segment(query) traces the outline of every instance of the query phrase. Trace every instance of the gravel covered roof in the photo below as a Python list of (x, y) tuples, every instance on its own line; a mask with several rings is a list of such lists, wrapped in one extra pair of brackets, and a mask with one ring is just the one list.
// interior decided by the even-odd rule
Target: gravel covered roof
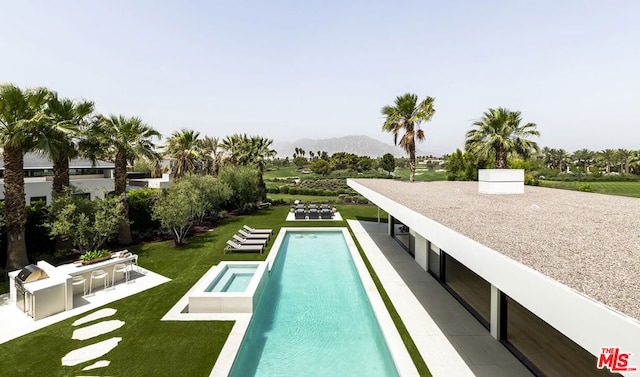
[(525, 194), (495, 195), (478, 193), (478, 182), (410, 182), (381, 179), (354, 179), (354, 181), (499, 252), (635, 319), (640, 321), (640, 199), (556, 189), (525, 186)]

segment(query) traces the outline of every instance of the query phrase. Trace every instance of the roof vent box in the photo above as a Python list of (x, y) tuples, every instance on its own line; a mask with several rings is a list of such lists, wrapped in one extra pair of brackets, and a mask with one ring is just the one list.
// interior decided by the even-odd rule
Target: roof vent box
[(478, 185), (479, 193), (484, 194), (524, 194), (524, 169), (478, 169)]

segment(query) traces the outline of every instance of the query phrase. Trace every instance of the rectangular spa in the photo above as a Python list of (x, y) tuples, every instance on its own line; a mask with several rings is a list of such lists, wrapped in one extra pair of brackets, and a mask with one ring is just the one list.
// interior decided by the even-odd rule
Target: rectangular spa
[(268, 275), (266, 262), (239, 262), (221, 262), (216, 266), (208, 271), (196, 285), (189, 297), (188, 313), (253, 313), (263, 291)]

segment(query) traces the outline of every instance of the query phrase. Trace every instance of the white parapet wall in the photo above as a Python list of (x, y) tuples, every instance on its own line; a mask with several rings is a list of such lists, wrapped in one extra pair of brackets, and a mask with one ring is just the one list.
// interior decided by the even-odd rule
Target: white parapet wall
[(524, 194), (524, 169), (478, 169), (478, 185), (479, 193), (484, 194)]

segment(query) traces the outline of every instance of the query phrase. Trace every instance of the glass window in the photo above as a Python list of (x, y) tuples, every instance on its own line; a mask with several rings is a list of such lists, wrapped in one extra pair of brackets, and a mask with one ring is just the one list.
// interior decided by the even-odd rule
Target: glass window
[(46, 196), (38, 196), (34, 197), (30, 197), (30, 204), (34, 204), (33, 203), (38, 201), (42, 201), (46, 204), (47, 199)]
[(440, 279), (440, 262), (441, 264), (440, 256), (441, 258), (440, 252), (440, 248), (433, 244), (434, 243), (429, 242), (428, 265), (428, 271), (437, 278)]
[(571, 340), (527, 309), (511, 298), (506, 296), (507, 308), (507, 332), (506, 336), (507, 344), (512, 347), (538, 369), (541, 374), (548, 376), (607, 376), (620, 375), (610, 373), (608, 369), (597, 369), (597, 358)]
[(461, 300), (471, 308), (479, 318), (485, 327), (489, 325), (491, 308), (491, 287), (489, 283), (451, 256), (444, 254), (446, 259), (444, 264), (445, 266), (445, 276), (444, 281), (447, 287), (457, 294)]

